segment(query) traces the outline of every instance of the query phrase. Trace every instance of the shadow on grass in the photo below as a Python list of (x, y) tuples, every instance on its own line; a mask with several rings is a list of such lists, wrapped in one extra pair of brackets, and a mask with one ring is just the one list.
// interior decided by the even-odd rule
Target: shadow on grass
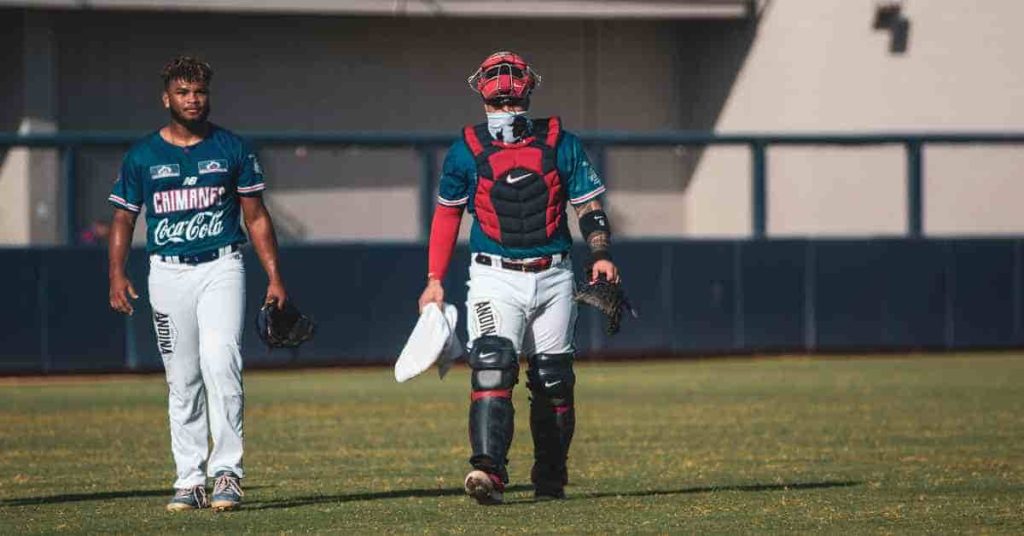
[[(246, 510), (257, 510), (287, 508), (317, 504), (334, 503), (340, 503), (400, 498), (421, 498), (455, 496), (460, 496), (466, 494), (462, 487), (457, 488), (410, 489), (379, 492), (327, 495), (288, 498), (277, 501), (264, 502), (260, 503), (256, 502), (244, 505)], [(533, 485), (515, 485), (506, 487), (506, 492), (532, 491)]]
[[(756, 492), (818, 489), (848, 487), (860, 485), (858, 481), (824, 481), (822, 482), (809, 482), (693, 487), (670, 490), (642, 490), (623, 492), (598, 492), (575, 494), (570, 491), (568, 499), (573, 500), (620, 497), (637, 497), (709, 493), (731, 491)], [(465, 495), (463, 488), (447, 488), (443, 489), (412, 489), (381, 492), (327, 495), (288, 498), (276, 501), (250, 503), (245, 505), (245, 510), (259, 510), (288, 508), (318, 504), (366, 501), (400, 498), (421, 498), (455, 496)], [(533, 485), (514, 485), (506, 488), (506, 492), (533, 491)], [(533, 502), (532, 500), (513, 500), (505, 504), (521, 504)]]
[(685, 494), (699, 494), (731, 491), (754, 492), (800, 490), (835, 488), (857, 486), (862, 482), (850, 481), (823, 481), (821, 482), (799, 482), (793, 483), (759, 484), (716, 486), (690, 487), (671, 490), (641, 490), (625, 492), (595, 492), (569, 495), (568, 500), (618, 497), (640, 497)]
[[(620, 497), (637, 497), (709, 493), (731, 491), (754, 492), (819, 489), (849, 487), (862, 484), (854, 481), (825, 481), (821, 482), (809, 482), (692, 487), (670, 490), (642, 490), (622, 492), (610, 491), (575, 494), (570, 491), (568, 500), (575, 500)], [(412, 489), (365, 493), (322, 495), (288, 498), (277, 501), (249, 503), (245, 505), (245, 510), (259, 510), (288, 508), (318, 504), (366, 501), (400, 498), (460, 496), (464, 494), (463, 488), (444, 488), (440, 489)], [(13, 507), (143, 497), (170, 496), (170, 491), (165, 488), (157, 489), (114, 491), (20, 498), (0, 501), (0, 507)], [(506, 492), (532, 491), (532, 485), (516, 485), (507, 487)], [(259, 489), (263, 486), (253, 486), (246, 489)], [(511, 501), (518, 504), (523, 501)]]
[[(110, 491), (92, 493), (63, 494), (59, 495), (0, 500), (0, 507), (28, 506), (52, 504), (130, 498), (164, 496), (170, 498), (174, 491), (169, 488), (161, 488), (159, 489)], [(266, 486), (252, 486), (245, 489), (258, 489)]]

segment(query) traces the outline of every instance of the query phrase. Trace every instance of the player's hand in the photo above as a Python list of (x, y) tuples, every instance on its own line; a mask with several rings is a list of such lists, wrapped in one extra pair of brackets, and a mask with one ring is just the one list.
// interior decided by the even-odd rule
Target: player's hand
[(594, 262), (590, 276), (590, 281), (592, 282), (597, 281), (600, 275), (604, 275), (606, 281), (613, 283), (620, 283), (620, 275), (618, 269), (612, 261), (608, 260), (599, 260)]
[(109, 302), (112, 309), (118, 312), (125, 314), (132, 315), (134, 311), (131, 301), (139, 297), (129, 279), (124, 276), (116, 276), (110, 279), (109, 298)]
[(268, 285), (264, 304), (273, 302), (277, 307), (278, 309), (282, 309), (287, 300), (287, 295), (282, 281), (271, 281)]
[(444, 294), (444, 290), (441, 281), (436, 279), (429, 279), (426, 287), (420, 297), (418, 303), (420, 312), (430, 303), (436, 303), (440, 306), (443, 306)]

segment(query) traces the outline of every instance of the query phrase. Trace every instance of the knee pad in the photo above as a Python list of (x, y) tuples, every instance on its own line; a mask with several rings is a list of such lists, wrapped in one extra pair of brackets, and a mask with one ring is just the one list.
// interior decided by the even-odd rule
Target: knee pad
[(535, 395), (543, 396), (557, 405), (572, 404), (575, 381), (575, 375), (573, 369), (573, 361), (574, 357), (572, 353), (564, 353), (562, 354), (536, 354), (528, 359), (530, 367), (527, 373), (528, 387)]
[(517, 382), (518, 376), (518, 356), (511, 340), (503, 337), (488, 335), (475, 340), (468, 361), (472, 371), (472, 387), (474, 391), (499, 390), (511, 390)]

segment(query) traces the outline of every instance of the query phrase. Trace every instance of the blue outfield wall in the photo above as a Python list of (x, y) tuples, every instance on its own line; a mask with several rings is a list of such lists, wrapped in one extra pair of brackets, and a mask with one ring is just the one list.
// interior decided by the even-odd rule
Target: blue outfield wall
[[(584, 307), (577, 326), (577, 341), (581, 354), (685, 354), (1000, 348), (1023, 347), (1024, 239), (874, 239), (864, 240), (639, 241), (617, 244), (616, 255), (639, 319), (626, 318), (620, 335), (606, 337), (602, 318)], [(148, 261), (143, 251), (133, 251), (128, 267), (140, 296), (134, 317), (123, 317), (108, 310), (105, 250), (84, 248), (0, 249), (0, 276), (9, 305), (0, 311), (4, 333), (0, 351), (0, 372), (38, 372), (160, 369), (145, 286)], [(247, 308), (243, 354), (248, 365), (393, 362), (416, 321), (416, 301), (424, 283), (426, 249), (419, 245), (331, 245), (282, 248), (282, 267), (291, 296), (320, 324), (316, 338), (300, 349), (269, 351), (260, 345), (251, 326), (265, 288), (266, 279), (252, 251), (247, 251)], [(458, 249), (446, 287), (448, 301), (460, 305), (460, 333), (465, 333), (464, 309), (467, 251)], [(578, 267), (585, 253), (578, 249), (574, 256)]]

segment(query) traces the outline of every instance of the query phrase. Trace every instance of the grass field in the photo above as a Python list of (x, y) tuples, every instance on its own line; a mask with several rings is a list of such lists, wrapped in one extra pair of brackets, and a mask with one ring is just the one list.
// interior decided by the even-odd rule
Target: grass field
[(517, 428), (510, 469), (513, 482), (505, 506), (481, 508), (461, 494), (461, 478), (467, 470), (468, 369), (458, 368), (443, 382), (432, 372), (399, 386), (388, 369), (342, 369), (247, 374), (245, 510), (220, 515), (207, 511), (170, 514), (163, 511), (173, 477), (166, 418), (166, 387), (161, 376), (0, 380), (0, 534), (83, 533), (481, 533), (749, 533), (753, 532), (886, 533), (1024, 533), (1024, 355), (986, 355), (805, 359), (762, 359), (578, 364), (578, 427), (570, 462), (571, 482), (567, 501), (534, 503), (528, 480), (531, 456), (525, 386), (516, 388)]

